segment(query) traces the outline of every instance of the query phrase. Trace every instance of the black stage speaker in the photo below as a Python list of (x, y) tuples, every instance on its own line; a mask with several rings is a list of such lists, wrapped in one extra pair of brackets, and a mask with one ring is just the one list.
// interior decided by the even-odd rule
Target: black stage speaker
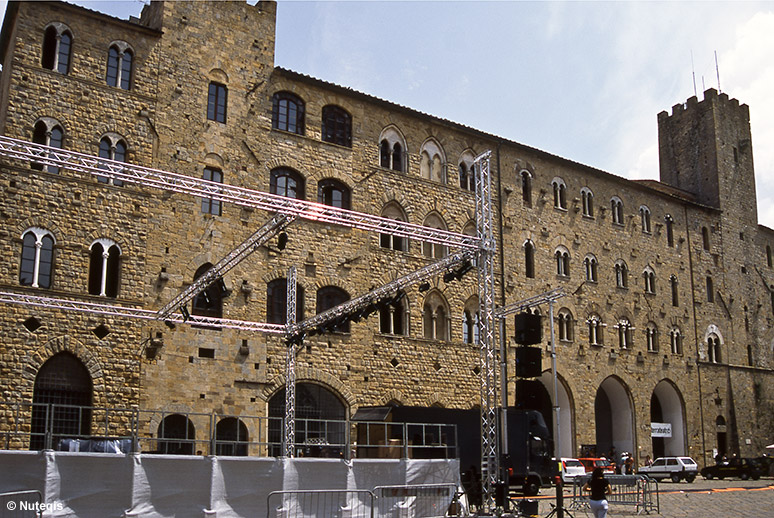
[(542, 332), (541, 319), (540, 315), (527, 313), (520, 313), (515, 316), (515, 342), (522, 345), (532, 345), (542, 342)]
[(517, 379), (515, 389), (515, 402), (514, 406), (518, 409), (523, 410), (536, 410), (540, 411), (542, 409), (543, 395), (545, 388), (539, 380)]
[(533, 378), (541, 376), (542, 372), (542, 350), (538, 347), (521, 346), (515, 348), (515, 374), (517, 378)]

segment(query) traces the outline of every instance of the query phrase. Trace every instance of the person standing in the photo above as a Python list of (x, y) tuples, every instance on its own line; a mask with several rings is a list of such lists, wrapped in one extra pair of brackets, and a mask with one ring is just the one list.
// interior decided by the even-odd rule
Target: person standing
[(585, 484), (583, 489), (591, 492), (590, 499), (590, 507), (595, 518), (606, 518), (607, 515), (608, 503), (606, 496), (612, 492), (608, 481), (604, 476), (602, 468), (598, 467), (593, 470), (590, 481)]

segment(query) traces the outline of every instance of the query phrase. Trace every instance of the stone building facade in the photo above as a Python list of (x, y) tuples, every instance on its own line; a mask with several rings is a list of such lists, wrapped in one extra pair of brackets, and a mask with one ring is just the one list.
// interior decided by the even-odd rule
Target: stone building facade
[[(141, 18), (124, 21), (62, 2), (9, 2), (1, 37), (0, 122), (3, 135), (241, 187), (292, 196), (460, 233), (475, 234), (473, 160), (491, 149), (496, 229), (496, 303), (502, 307), (560, 286), (568, 294), (554, 304), (561, 455), (574, 457), (585, 451), (630, 451), (637, 455), (690, 455), (705, 464), (717, 453), (758, 455), (774, 434), (772, 230), (758, 225), (748, 107), (713, 90), (658, 115), (661, 181), (632, 181), (523, 145), (274, 65), (275, 2), (153, 2), (144, 8)], [(227, 329), (213, 329), (6, 303), (2, 307), (2, 399), (8, 403), (63, 402), (113, 408), (136, 408), (144, 412), (142, 433), (153, 438), (179, 426), (196, 437), (196, 452), (205, 447), (213, 415), (224, 416), (256, 436), (253, 418), (283, 415), (286, 347), (282, 337)], [(270, 214), (231, 204), (96, 178), (77, 171), (2, 158), (0, 291), (152, 310), (159, 309), (270, 218)], [(335, 332), (306, 338), (297, 359), (299, 417), (342, 418), (368, 407), (397, 406), (473, 409), (479, 404), (480, 374), (476, 319), (479, 304), (475, 274), (451, 283), (432, 277), (429, 289), (411, 288), (397, 308)], [(288, 247), (263, 246), (192, 302), (192, 313), (249, 321), (282, 323), (287, 271), (297, 267), (299, 314), (308, 316), (426, 265), (449, 252), (439, 245), (299, 220), (288, 227)], [(546, 369), (537, 388), (521, 395), (511, 374), (507, 381), (510, 401), (536, 405), (551, 419), (552, 374)], [(506, 366), (515, 356), (514, 322), (506, 321)], [(651, 423), (670, 423), (671, 437), (651, 438)]]

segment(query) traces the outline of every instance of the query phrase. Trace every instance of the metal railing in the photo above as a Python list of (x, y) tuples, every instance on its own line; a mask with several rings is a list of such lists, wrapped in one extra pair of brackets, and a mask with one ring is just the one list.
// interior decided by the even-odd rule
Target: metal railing
[[(172, 454), (271, 457), (283, 457), (282, 442), (284, 418), (275, 417), (117, 408), (35, 403), (0, 402), (0, 449), (87, 451), (110, 453), (129, 453), (134, 452)], [(294, 456), (346, 458), (458, 458), (457, 430), (455, 425), (443, 424), (311, 419), (295, 419)]]
[(43, 516), (43, 511), (47, 509), (43, 502), (41, 491), (36, 490), (26, 490), (20, 491), (0, 493), (0, 518), (39, 518)]
[[(608, 505), (614, 505), (633, 506), (637, 515), (643, 512), (647, 514), (654, 512), (658, 514), (660, 510), (658, 484), (656, 480), (644, 475), (605, 475), (605, 479), (610, 483), (611, 492), (607, 497)], [(583, 490), (583, 486), (591, 479), (590, 475), (574, 477), (573, 482), (573, 493), (569, 509), (584, 509), (589, 507), (589, 492)]]

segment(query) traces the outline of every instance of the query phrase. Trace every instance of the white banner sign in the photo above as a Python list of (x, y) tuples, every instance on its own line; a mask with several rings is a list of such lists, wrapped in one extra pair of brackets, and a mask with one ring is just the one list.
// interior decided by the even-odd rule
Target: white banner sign
[(672, 438), (672, 430), (671, 423), (659, 423), (651, 422), (651, 437), (659, 437)]

